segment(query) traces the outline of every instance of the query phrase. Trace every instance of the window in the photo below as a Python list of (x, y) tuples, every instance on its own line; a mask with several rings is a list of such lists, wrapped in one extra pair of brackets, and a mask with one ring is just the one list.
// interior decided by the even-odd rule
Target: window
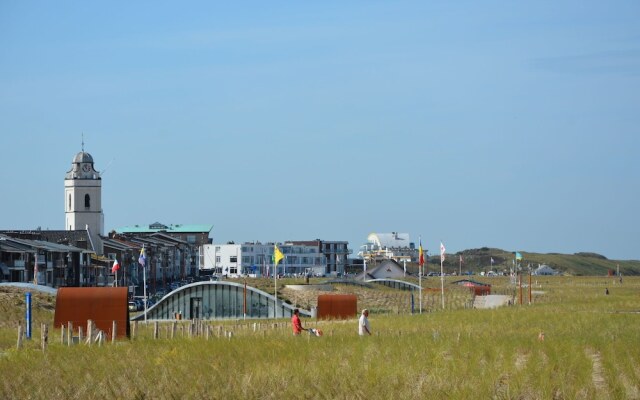
[(84, 198), (85, 208), (90, 208), (90, 198), (89, 194), (85, 194)]
[(230, 262), (233, 263), (237, 263), (237, 256), (230, 256)]
[(216, 256), (215, 258), (215, 262), (218, 263), (222, 262), (221, 261), (221, 257), (220, 256)]
[(194, 235), (187, 235), (186, 240), (189, 244), (195, 244), (196, 242), (196, 236)]
[(68, 197), (68, 208), (70, 212), (71, 209), (71, 194), (69, 194)]

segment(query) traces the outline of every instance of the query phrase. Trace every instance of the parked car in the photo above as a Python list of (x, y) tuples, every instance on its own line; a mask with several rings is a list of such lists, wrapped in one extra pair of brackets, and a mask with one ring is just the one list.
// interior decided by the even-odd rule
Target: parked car
[(129, 301), (128, 303), (128, 307), (129, 311), (138, 311), (138, 306), (136, 302), (134, 301)]

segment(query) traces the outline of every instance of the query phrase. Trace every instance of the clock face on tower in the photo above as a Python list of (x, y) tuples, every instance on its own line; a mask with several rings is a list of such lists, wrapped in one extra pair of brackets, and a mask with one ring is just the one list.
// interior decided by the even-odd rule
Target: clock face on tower
[(82, 169), (83, 171), (88, 172), (89, 172), (91, 167), (90, 166), (89, 164), (83, 164)]

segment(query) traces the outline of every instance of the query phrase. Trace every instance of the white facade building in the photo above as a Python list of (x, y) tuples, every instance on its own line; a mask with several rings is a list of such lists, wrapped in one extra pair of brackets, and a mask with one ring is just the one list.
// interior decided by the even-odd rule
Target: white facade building
[(541, 264), (543, 265), (539, 265), (537, 269), (535, 269), (532, 273), (532, 275), (540, 276), (545, 275), (558, 275), (558, 271), (555, 270), (549, 266), (545, 264)]
[(239, 276), (242, 272), (238, 270), (241, 266), (239, 262), (241, 258), (241, 244), (228, 243), (230, 244), (206, 244), (202, 245), (200, 266), (200, 270), (212, 270), (214, 274), (235, 277)]
[(101, 201), (101, 178), (99, 172), (94, 169), (94, 162), (92, 156), (83, 150), (74, 157), (71, 170), (67, 172), (64, 182), (65, 188), (64, 196), (65, 212), (65, 230), (88, 230), (92, 249), (98, 253), (102, 254), (102, 243), (100, 236), (104, 234), (104, 218)]
[(416, 249), (415, 244), (410, 241), (410, 237), (408, 233), (390, 232), (392, 233), (371, 233), (367, 238), (367, 243), (361, 247), (361, 251), (357, 254), (368, 262), (375, 262), (389, 259), (394, 260), (399, 263), (417, 261), (418, 250)]
[[(273, 276), (273, 261), (274, 243), (247, 242), (241, 245), (233, 243), (223, 244), (206, 244), (202, 246), (200, 268), (204, 270), (213, 270), (213, 273), (231, 277), (236, 277), (242, 275), (257, 276)], [(334, 273), (342, 273), (347, 259), (347, 242), (317, 241), (295, 241), (276, 244), (285, 257), (277, 266), (279, 275), (300, 275), (308, 273), (314, 275), (325, 275)]]

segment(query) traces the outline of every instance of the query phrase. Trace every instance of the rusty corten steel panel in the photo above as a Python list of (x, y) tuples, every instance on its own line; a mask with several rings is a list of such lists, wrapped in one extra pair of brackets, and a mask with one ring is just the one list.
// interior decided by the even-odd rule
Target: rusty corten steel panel
[(317, 301), (317, 319), (347, 319), (356, 317), (357, 313), (357, 295), (319, 295)]
[(127, 287), (61, 287), (57, 291), (54, 324), (55, 328), (72, 321), (75, 333), (80, 325), (86, 334), (87, 320), (93, 320), (97, 328), (105, 332), (111, 338), (112, 322), (117, 321), (117, 330), (116, 337), (129, 337), (129, 323), (128, 296)]

